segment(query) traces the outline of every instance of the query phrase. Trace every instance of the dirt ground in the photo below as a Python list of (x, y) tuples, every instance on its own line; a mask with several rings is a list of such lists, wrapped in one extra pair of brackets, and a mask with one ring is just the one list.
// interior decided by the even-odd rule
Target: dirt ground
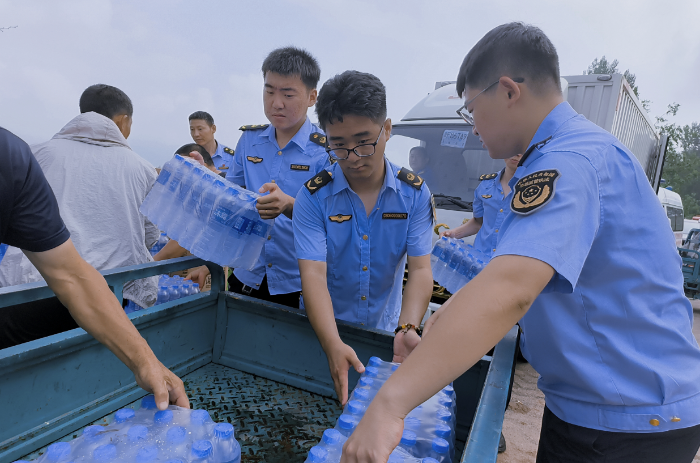
[[(535, 461), (543, 411), (545, 401), (542, 393), (537, 387), (537, 380), (538, 376), (534, 369), (527, 363), (517, 363), (511, 401), (505, 415), (503, 431), (507, 444), (507, 450), (498, 456), (497, 463), (530, 463)], [(694, 301), (694, 318), (693, 331), (696, 338), (700, 343), (700, 301)], [(699, 451), (692, 463), (700, 463), (700, 453)]]

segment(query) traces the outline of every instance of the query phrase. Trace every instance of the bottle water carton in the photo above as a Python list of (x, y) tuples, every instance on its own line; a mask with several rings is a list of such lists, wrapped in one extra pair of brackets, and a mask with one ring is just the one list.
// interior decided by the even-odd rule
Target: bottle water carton
[(206, 410), (192, 410), (171, 406), (164, 410), (157, 410), (154, 398), (152, 395), (142, 398), (140, 409), (135, 410), (128, 408), (117, 411), (111, 424), (107, 426), (87, 426), (81, 436), (69, 442), (58, 442), (50, 445), (45, 453), (35, 463), (153, 463), (173, 461), (184, 463), (202, 462), (207, 463), (241, 463), (241, 447), (234, 436), (234, 427), (229, 423), (214, 423)]
[(177, 155), (163, 167), (156, 182), (141, 206), (141, 212), (169, 236), (178, 241), (181, 246), (200, 258), (211, 261), (223, 266), (252, 269), (260, 256), (274, 221), (262, 219), (255, 206), (259, 195), (241, 188), (225, 180), (199, 165)]

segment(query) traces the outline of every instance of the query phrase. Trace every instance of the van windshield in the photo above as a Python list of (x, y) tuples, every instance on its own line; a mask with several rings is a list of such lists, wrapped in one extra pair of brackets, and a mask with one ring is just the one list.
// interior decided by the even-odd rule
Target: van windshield
[(505, 165), (504, 161), (491, 159), (479, 140), (471, 131), (471, 127), (461, 123), (430, 124), (418, 125), (396, 123), (392, 129), (392, 134), (385, 151), (387, 158), (395, 164), (409, 168), (424, 179), (435, 199), (436, 206), (442, 209), (470, 211), (474, 196), (474, 191), (478, 185), (480, 175), (501, 171)]

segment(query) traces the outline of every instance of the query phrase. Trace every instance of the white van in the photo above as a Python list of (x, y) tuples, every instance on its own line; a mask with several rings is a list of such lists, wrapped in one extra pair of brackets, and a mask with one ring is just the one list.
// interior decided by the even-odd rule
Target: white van
[(683, 206), (681, 197), (678, 193), (666, 188), (659, 188), (657, 195), (665, 211), (674, 234), (676, 242), (676, 246), (680, 247), (682, 243), (685, 224)]

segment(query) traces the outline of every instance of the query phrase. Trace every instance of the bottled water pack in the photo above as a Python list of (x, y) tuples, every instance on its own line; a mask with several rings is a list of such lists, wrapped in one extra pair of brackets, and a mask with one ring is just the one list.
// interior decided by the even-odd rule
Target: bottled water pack
[(255, 207), (259, 194), (241, 188), (188, 159), (177, 155), (164, 165), (153, 187), (139, 210), (171, 238), (177, 240), (181, 246), (200, 258), (211, 261), (223, 266), (252, 269), (260, 254), (274, 222), (260, 217)]
[(162, 232), (161, 232), (158, 240), (154, 245), (149, 251), (152, 256), (154, 256), (161, 250), (162, 250), (169, 240), (166, 233)]
[(177, 275), (170, 277), (166, 275), (161, 275), (159, 279), (156, 305), (174, 300), (191, 295), (196, 294), (200, 292), (199, 285), (189, 280), (186, 280)]
[(454, 294), (473, 278), (487, 265), (491, 258), (490, 254), (486, 254), (475, 248), (470, 244), (466, 244), (461, 240), (446, 237), (442, 237), (436, 243), (433, 248), (431, 255), (431, 264), (433, 275), (433, 279), (446, 288), (450, 293)]
[(108, 426), (87, 426), (81, 436), (69, 442), (58, 442), (50, 445), (44, 454), (35, 463), (241, 463), (241, 448), (234, 436), (234, 427), (229, 423), (214, 423), (206, 410), (191, 410), (173, 406), (158, 412), (153, 395), (142, 398), (141, 408), (137, 410), (126, 408), (116, 412), (113, 422)]
[[(404, 421), (404, 430), (400, 445), (392, 452), (388, 463), (452, 463), (454, 459), (456, 417), (455, 409), (456, 405), (454, 388), (450, 385), (410, 412)], [(325, 430), (321, 442), (310, 450), (306, 463), (339, 463), (342, 451), (342, 447), (354, 430), (381, 386), (400, 365), (383, 361), (376, 357), (371, 357), (365, 370), (352, 393), (334, 429)]]

